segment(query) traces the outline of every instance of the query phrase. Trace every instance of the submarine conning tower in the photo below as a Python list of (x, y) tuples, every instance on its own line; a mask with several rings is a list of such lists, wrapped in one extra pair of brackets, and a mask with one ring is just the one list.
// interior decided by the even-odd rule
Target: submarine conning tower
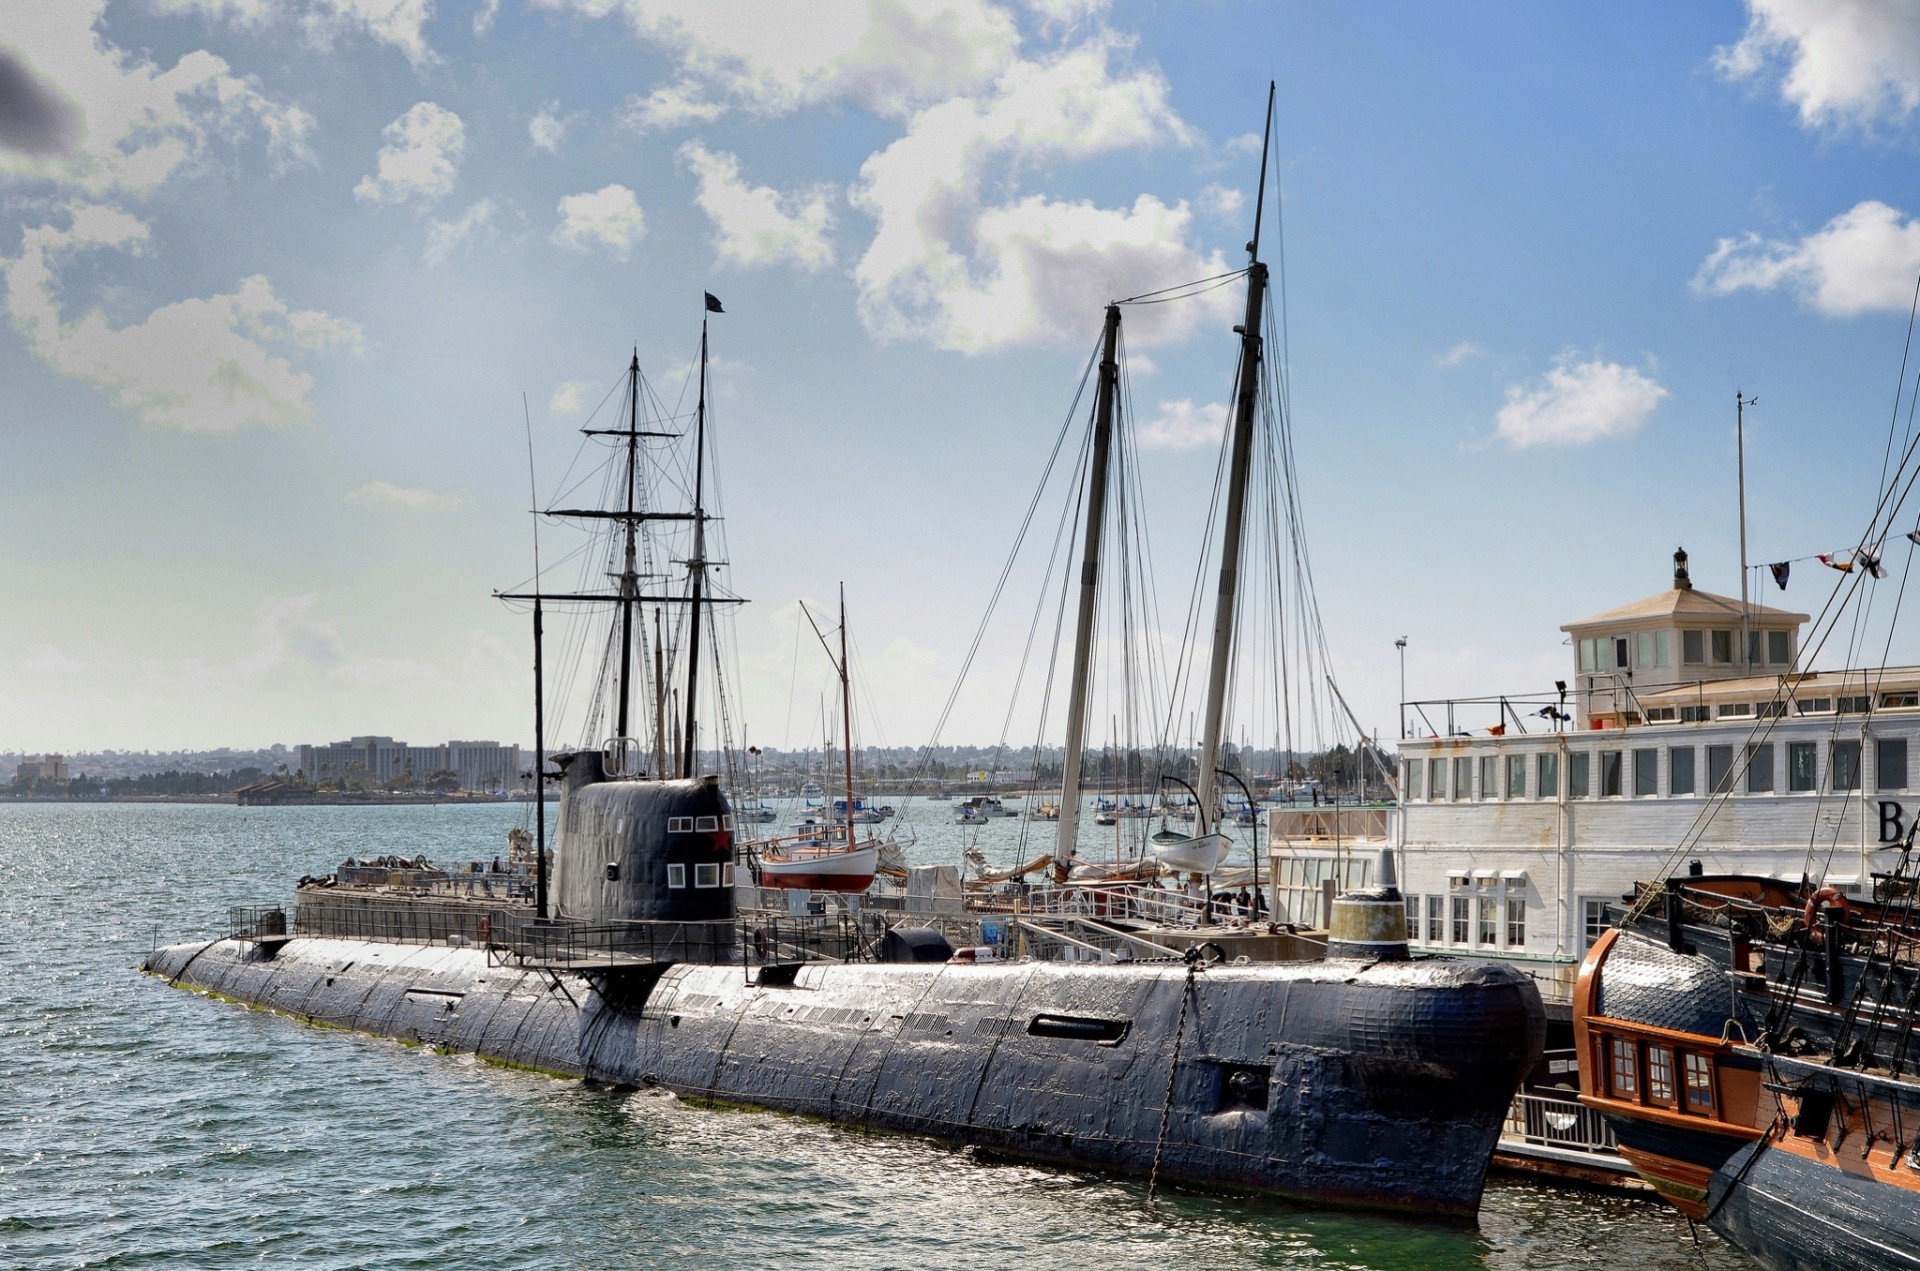
[(1327, 957), (1337, 959), (1354, 958), (1384, 961), (1407, 961), (1410, 957), (1404, 897), (1397, 888), (1392, 851), (1382, 851), (1379, 887), (1346, 892), (1334, 900), (1330, 922)]
[(634, 780), (609, 778), (600, 751), (585, 750), (553, 757), (563, 774), (554, 863), (553, 917), (592, 924), (622, 922), (733, 922), (735, 915), (733, 880), (733, 818), (716, 775), (684, 780)]

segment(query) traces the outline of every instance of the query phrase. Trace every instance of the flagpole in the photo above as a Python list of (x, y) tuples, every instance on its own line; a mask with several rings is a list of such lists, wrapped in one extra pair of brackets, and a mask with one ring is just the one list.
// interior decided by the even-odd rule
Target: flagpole
[(1741, 658), (1744, 676), (1750, 676), (1752, 667), (1752, 638), (1750, 614), (1746, 507), (1744, 488), (1744, 444), (1743, 411), (1745, 404), (1750, 404), (1756, 399), (1747, 399), (1736, 389), (1736, 429), (1738, 484), (1741, 594)]

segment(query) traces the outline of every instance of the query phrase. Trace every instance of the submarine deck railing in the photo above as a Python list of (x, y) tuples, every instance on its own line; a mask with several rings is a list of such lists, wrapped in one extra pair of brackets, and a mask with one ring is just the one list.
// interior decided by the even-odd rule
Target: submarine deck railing
[(486, 941), (490, 963), (572, 970), (612, 969), (672, 962), (751, 965), (813, 961), (870, 961), (887, 925), (879, 916), (848, 914), (762, 917), (751, 920), (586, 922), (563, 919), (541, 919), (523, 912), (497, 911), (489, 917)]
[(986, 911), (1126, 920), (1171, 924), (1198, 923), (1207, 907), (1205, 898), (1137, 882), (1089, 882), (1033, 886), (996, 895), (976, 892), (968, 897), (969, 908), (981, 913)]

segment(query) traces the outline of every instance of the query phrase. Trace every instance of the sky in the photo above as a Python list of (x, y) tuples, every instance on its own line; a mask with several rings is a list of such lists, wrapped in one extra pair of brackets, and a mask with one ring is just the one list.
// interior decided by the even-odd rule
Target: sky
[[(1745, 392), (1750, 559), (1803, 561), (1761, 600), (1813, 613), (1836, 577), (1803, 558), (1856, 544), (1875, 502), (1900, 380), (1920, 251), (1920, 7), (1886, 0), (1717, 0), (1689, 5), (1130, 3), (1126, 0), (849, 0), (821, 5), (645, 0), (0, 0), (0, 750), (249, 746), (384, 733), (415, 742), (532, 738), (527, 619), (492, 597), (532, 574), (528, 459), (549, 488), (578, 452), (578, 429), (635, 354), (656, 384), (683, 383), (710, 290), (714, 435), (737, 615), (738, 707), (748, 738), (783, 747), (817, 742), (826, 657), (798, 640), (798, 608), (847, 592), (866, 742), (915, 746), (931, 737), (1098, 335), (1105, 302), (1240, 268), (1250, 227), (1266, 84), (1277, 83), (1268, 257), (1283, 283), (1289, 422), (1329, 665), (1366, 728), (1394, 736), (1401, 660), (1411, 698), (1538, 692), (1572, 668), (1559, 625), (1665, 588), (1678, 544), (1704, 589), (1739, 591), (1733, 398)], [(1181, 595), (1200, 548), (1237, 344), (1238, 288), (1127, 315), (1127, 384), (1163, 592)], [(1031, 596), (984, 646), (941, 739), (985, 744), (1005, 733)]]

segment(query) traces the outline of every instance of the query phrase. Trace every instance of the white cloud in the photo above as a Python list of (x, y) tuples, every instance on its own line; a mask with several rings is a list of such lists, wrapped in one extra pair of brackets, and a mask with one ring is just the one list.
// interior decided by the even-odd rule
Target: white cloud
[(724, 103), (708, 99), (699, 85), (683, 80), (654, 89), (645, 98), (633, 93), (626, 98), (617, 118), (623, 125), (638, 131), (670, 130), (694, 123), (710, 122), (724, 115), (727, 109)]
[(1610, 437), (1626, 436), (1637, 432), (1668, 391), (1644, 373), (1624, 365), (1598, 360), (1580, 361), (1571, 353), (1561, 355), (1541, 383), (1531, 386), (1516, 385), (1507, 389), (1507, 402), (1497, 416), (1497, 435), (1515, 449), (1542, 445), (1579, 445)]
[(1484, 356), (1484, 350), (1472, 342), (1463, 341), (1456, 344), (1442, 353), (1435, 355), (1432, 360), (1434, 365), (1441, 368), (1456, 368), (1471, 360)]
[[(876, 235), (855, 269), (862, 318), (870, 332), (883, 339), (918, 339), (971, 354), (1014, 344), (1080, 338), (1105, 301), (1228, 271), (1222, 256), (1191, 247), (1190, 207), (1142, 195), (1130, 209), (1111, 209), (1032, 196), (986, 206), (982, 192), (1002, 166), (1080, 159), (1159, 144), (1191, 142), (1192, 134), (1168, 104), (1166, 80), (1150, 69), (1114, 76), (1109, 63), (1123, 46), (1103, 37), (1041, 61), (1015, 63), (984, 99), (956, 98), (914, 115), (905, 135), (866, 161), (849, 200), (876, 219)], [(1130, 313), (1130, 343), (1175, 340), (1237, 307), (1232, 290), (1222, 288), (1190, 301)]]
[(1920, 105), (1920, 7), (1907, 0), (1747, 0), (1749, 23), (1738, 43), (1716, 50), (1715, 67), (1730, 80), (1778, 76), (1781, 97), (1796, 109), (1804, 127), (1867, 128), (1880, 121), (1903, 123)]
[(351, 322), (314, 310), (292, 311), (274, 293), (266, 277), (244, 278), (232, 293), (180, 301), (158, 308), (138, 323), (114, 328), (98, 309), (68, 323), (59, 312), (57, 267), (80, 250), (114, 248), (140, 253), (150, 237), (147, 225), (121, 210), (95, 205), (76, 205), (68, 229), (42, 225), (25, 230), (19, 257), (0, 261), (0, 276), (6, 280), (6, 311), (38, 357), (59, 372), (92, 384), (149, 425), (191, 432), (230, 433), (252, 425), (278, 425), (310, 418), (312, 378), (269, 349), (273, 344), (308, 350), (361, 346), (361, 330)]
[(1201, 202), (1208, 212), (1217, 218), (1228, 220), (1238, 217), (1245, 207), (1245, 195), (1240, 189), (1209, 184), (1201, 193)]
[(492, 200), (483, 198), (472, 205), (458, 217), (451, 220), (429, 219), (427, 241), (423, 258), (428, 265), (436, 266), (444, 262), (455, 250), (478, 239), (491, 224), (495, 209)]
[(563, 382), (555, 388), (548, 405), (549, 412), (558, 415), (575, 415), (583, 409), (587, 394), (597, 386), (588, 381), (572, 380)]
[(1196, 406), (1189, 398), (1160, 402), (1156, 417), (1136, 427), (1136, 437), (1141, 450), (1179, 451), (1218, 445), (1224, 435), (1227, 421), (1227, 409), (1223, 403), (1206, 403)]
[(780, 114), (827, 100), (847, 99), (883, 114), (900, 115), (918, 105), (985, 86), (1016, 54), (1020, 37), (1012, 15), (989, 0), (871, 0), (821, 5), (766, 4), (753, 0), (534, 0), (540, 7), (572, 10), (593, 17), (622, 16), (637, 37), (668, 50), (679, 62), (679, 80), (640, 100), (634, 121), (657, 127), (716, 116), (726, 103), (760, 114)]
[(377, 152), (375, 173), (364, 176), (352, 191), (358, 199), (376, 203), (430, 202), (446, 195), (454, 188), (465, 146), (464, 124), (458, 115), (431, 102), (418, 102), (383, 130), (387, 143)]
[(486, 36), (491, 30), (500, 10), (501, 0), (482, 0), (472, 20), (472, 30), (476, 36)]
[(227, 62), (204, 49), (186, 53), (169, 69), (113, 46), (94, 30), (107, 0), (0, 0), (0, 32), (5, 32), (14, 63), (28, 78), (15, 77), (13, 86), (38, 86), (41, 109), (51, 109), (53, 130), (41, 146), (0, 145), (0, 178), (44, 181), (92, 195), (120, 192), (137, 196), (151, 194), (183, 166), (201, 159), (211, 138), (234, 138), (256, 130), (266, 135), (269, 154), (278, 165), (312, 161), (307, 142), (314, 123), (307, 111), (267, 98), (255, 78), (233, 76)]
[(345, 498), (349, 501), (410, 511), (425, 512), (445, 511), (458, 508), (465, 503), (464, 497), (456, 492), (444, 492), (403, 487), (384, 480), (376, 480), (347, 494)]
[(833, 195), (831, 187), (818, 186), (785, 195), (767, 186), (749, 186), (741, 175), (738, 159), (730, 153), (710, 151), (696, 141), (682, 145), (678, 157), (694, 171), (700, 185), (695, 200), (716, 226), (715, 245), (721, 260), (751, 266), (789, 260), (813, 272), (831, 263), (834, 254), (828, 235), (834, 223), (830, 205)]
[(529, 134), (535, 147), (550, 153), (557, 153), (569, 123), (559, 112), (559, 102), (554, 100), (546, 103), (529, 123)]
[(1920, 219), (1906, 218), (1893, 208), (1871, 199), (1830, 220), (1823, 228), (1796, 241), (1764, 240), (1754, 233), (1720, 240), (1691, 281), (1695, 292), (1724, 296), (1740, 290), (1771, 291), (1785, 286), (1818, 312), (1832, 316), (1851, 316), (1875, 310), (1905, 311), (1911, 302), (1915, 275), (1920, 271)]
[(557, 206), (560, 222), (553, 234), (553, 241), (562, 246), (585, 252), (603, 248), (623, 262), (645, 233), (645, 217), (632, 190), (616, 182), (594, 192), (564, 196)]
[[(194, 13), (255, 28), (277, 17), (294, 18), (317, 46), (324, 48), (343, 33), (357, 32), (402, 51), (416, 67), (436, 60), (425, 40), (424, 28), (433, 15), (433, 0), (149, 0), (156, 9), (169, 13)], [(481, 19), (475, 19), (477, 32)]]

